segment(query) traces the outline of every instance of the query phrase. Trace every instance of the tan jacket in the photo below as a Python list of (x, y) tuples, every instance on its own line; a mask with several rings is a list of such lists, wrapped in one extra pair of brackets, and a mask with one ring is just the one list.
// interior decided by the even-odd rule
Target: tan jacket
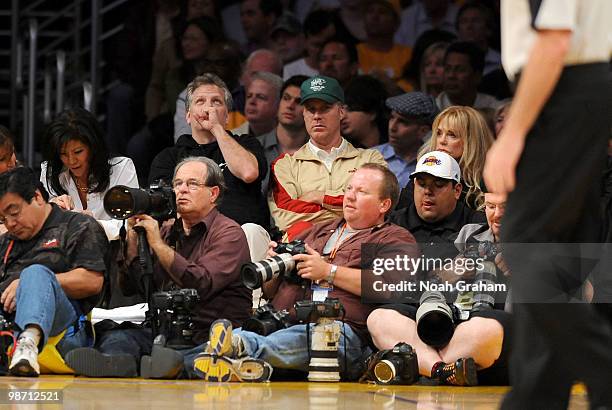
[[(342, 216), (342, 206), (344, 190), (353, 172), (363, 164), (372, 162), (388, 166), (379, 151), (371, 149), (358, 149), (347, 142), (345, 149), (333, 162), (331, 172), (329, 172), (322, 161), (313, 154), (307, 143), (293, 154), (281, 156), (271, 164), (270, 188), (268, 199), (270, 211), (275, 223), (282, 231), (299, 221), (304, 221), (313, 223), (325, 221)], [(322, 205), (297, 199), (309, 191), (322, 191), (326, 194)]]

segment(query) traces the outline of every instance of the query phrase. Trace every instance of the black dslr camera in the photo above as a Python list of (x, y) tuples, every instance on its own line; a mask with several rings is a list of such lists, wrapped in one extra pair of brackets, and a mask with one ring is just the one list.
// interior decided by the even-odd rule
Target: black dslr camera
[(274, 250), (278, 255), (256, 262), (243, 264), (241, 270), (241, 278), (244, 285), (248, 288), (252, 290), (259, 288), (266, 282), (271, 280), (279, 276), (283, 277), (287, 282), (299, 285), (305, 284), (306, 280), (297, 275), (296, 264), (292, 257), (294, 255), (307, 253), (305, 247), (305, 243), (301, 240), (297, 240), (287, 243), (280, 243)]
[(195, 326), (194, 326), (190, 312), (200, 300), (198, 293), (195, 289), (181, 289), (181, 290), (157, 292), (152, 295), (151, 304), (151, 309), (156, 310), (159, 314), (158, 316), (160, 333), (166, 337), (166, 346), (178, 349), (191, 347), (195, 345), (193, 339)]
[(464, 254), (465, 258), (476, 259), (481, 258), (488, 261), (494, 261), (497, 254), (501, 252), (500, 246), (497, 244), (490, 241), (481, 241), (483, 242), (466, 243)]
[(400, 342), (391, 349), (382, 350), (374, 354), (368, 358), (367, 365), (367, 378), (373, 380), (378, 384), (395, 384), (408, 385), (413, 384), (418, 381), (419, 375), (418, 361), (416, 353), (410, 345), (402, 342)]
[(9, 349), (11, 345), (15, 346), (15, 339), (13, 335), (13, 324), (10, 320), (6, 318), (0, 313), (0, 375), (8, 374), (8, 368), (10, 364), (10, 359), (8, 353)]
[[(497, 284), (497, 268), (495, 264), (495, 259), (497, 255), (501, 250), (498, 244), (488, 241), (475, 243), (467, 243), (464, 255), (467, 258), (475, 260), (482, 259), (481, 268), (477, 268), (474, 278), (474, 284), (479, 285), (479, 289), (484, 289), (488, 286)], [(480, 291), (482, 292), (475, 292), (473, 297), (474, 301), (471, 311), (471, 313), (480, 311), (493, 309), (495, 302), (495, 292)]]
[(309, 300), (297, 301), (294, 305), (297, 319), (299, 323), (316, 322), (323, 318), (334, 319), (340, 319), (344, 313), (344, 309), (342, 304), (338, 298), (327, 298), (323, 301), (315, 301)]
[(278, 330), (287, 328), (291, 325), (288, 312), (286, 310), (278, 311), (270, 304), (266, 304), (266, 305), (259, 307), (254, 313), (252, 317), (244, 321), (243, 324), (242, 329), (256, 333), (263, 336), (266, 336), (277, 331)]
[(104, 197), (103, 204), (106, 211), (112, 218), (121, 220), (126, 219), (139, 214), (147, 214), (159, 221), (163, 221), (175, 217), (176, 213), (176, 203), (174, 190), (169, 186), (160, 181), (153, 184), (147, 189), (132, 188), (121, 185), (114, 186), (108, 190)]

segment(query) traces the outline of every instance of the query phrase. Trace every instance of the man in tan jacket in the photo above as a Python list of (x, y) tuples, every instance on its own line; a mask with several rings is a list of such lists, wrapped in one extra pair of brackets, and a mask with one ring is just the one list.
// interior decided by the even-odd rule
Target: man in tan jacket
[[(344, 190), (349, 179), (356, 169), (366, 163), (374, 162), (387, 166), (379, 151), (355, 148), (340, 135), (340, 124), (345, 115), (343, 90), (335, 79), (323, 76), (316, 76), (308, 79), (301, 86), (301, 101), (304, 107), (304, 118), (307, 131), (310, 137), (309, 141), (293, 154), (281, 156), (271, 164), (270, 192), (268, 202), (274, 222), (280, 229), (286, 231), (290, 238), (312, 223), (330, 220), (342, 215), (342, 206)], [(296, 224), (296, 222), (306, 222), (306, 224)]]

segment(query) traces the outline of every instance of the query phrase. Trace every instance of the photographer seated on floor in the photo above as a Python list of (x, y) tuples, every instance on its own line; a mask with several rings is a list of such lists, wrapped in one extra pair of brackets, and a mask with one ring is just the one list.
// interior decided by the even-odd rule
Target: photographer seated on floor
[(39, 376), (41, 368), (38, 355), (51, 338), (66, 332), (59, 341), (54, 341), (56, 349), (63, 357), (72, 349), (89, 345), (93, 342), (86, 321), (86, 316), (97, 302), (104, 286), (105, 260), (108, 244), (104, 230), (93, 218), (84, 214), (66, 211), (53, 204), (47, 202), (48, 196), (36, 174), (29, 168), (19, 167), (0, 174), (0, 222), (5, 225), (8, 232), (0, 237), (0, 251), (3, 255), (0, 288), (1, 316), (14, 323), (13, 330), (20, 332), (9, 368), (10, 374), (18, 376)]
[[(153, 271), (153, 289), (171, 292), (150, 292), (149, 313), (158, 312), (159, 318), (149, 314), (148, 326), (127, 328), (123, 325), (100, 334), (95, 348), (75, 349), (65, 360), (78, 374), (94, 377), (136, 377), (139, 362), (142, 377), (163, 378), (178, 377), (183, 365), (183, 355), (178, 352), (207, 341), (210, 324), (219, 317), (227, 317), (235, 327), (251, 315), (252, 293), (240, 282), (240, 266), (251, 259), (245, 235), (239, 225), (219, 212), (217, 206), (225, 188), (222, 170), (213, 160), (203, 157), (189, 157), (182, 160), (175, 168), (172, 184), (176, 198), (176, 209), (180, 216), (174, 223), (166, 224), (160, 230), (158, 221), (149, 215), (141, 214), (128, 218), (126, 266), (122, 268), (124, 293), (129, 285), (141, 292), (148, 293), (140, 261), (142, 254), (136, 250), (142, 243), (136, 231), (145, 229), (146, 241), (154, 256)], [(154, 334), (151, 327), (158, 328), (160, 335)]]
[[(248, 327), (265, 334), (234, 328), (228, 320), (220, 319), (212, 325), (208, 343), (194, 361), (195, 375), (208, 381), (259, 381), (268, 379), (272, 368), (296, 370), (309, 373), (309, 381), (321, 381), (356, 380), (363, 371), (363, 361), (370, 351), (365, 321), (373, 306), (361, 303), (361, 286), (362, 244), (373, 244), (377, 251), (376, 257), (385, 252), (385, 246), (415, 242), (410, 232), (385, 221), (385, 216), (397, 201), (399, 190), (396, 176), (385, 167), (377, 164), (365, 164), (355, 171), (348, 182), (343, 201), (343, 217), (314, 225), (309, 231), (302, 232), (297, 238), (303, 240), (304, 244), (294, 243), (298, 249), (285, 249), (278, 255), (271, 249), (278, 244), (271, 242), (270, 258), (251, 265), (251, 275), (242, 273), (246, 284), (253, 288), (264, 282), (264, 295), (277, 312), (289, 311), (288, 320), (276, 320), (277, 330), (266, 325)], [(296, 318), (306, 323), (298, 324)]]
[[(510, 314), (504, 311), (504, 300), (506, 295), (502, 292), (472, 290), (473, 292), (459, 292), (453, 304), (448, 304), (443, 292), (427, 291), (421, 295), (419, 308), (403, 304), (387, 305), (373, 311), (367, 319), (367, 325), (375, 345), (380, 349), (392, 349), (398, 342), (409, 343), (417, 353), (420, 374), (435, 380), (441, 384), (456, 385), (508, 385), (508, 363), (512, 331)], [(460, 253), (455, 259), (455, 271), (435, 271), (430, 273), (425, 280), (441, 284), (449, 283), (456, 284), (460, 281), (481, 285), (503, 285), (498, 288), (503, 289), (509, 272), (498, 247), (500, 227), (506, 199), (502, 194), (485, 193), (485, 211), (488, 224), (468, 224), (462, 228), (455, 243)], [(469, 261), (476, 268), (468, 271)], [(465, 272), (459, 272), (458, 266), (466, 267)]]

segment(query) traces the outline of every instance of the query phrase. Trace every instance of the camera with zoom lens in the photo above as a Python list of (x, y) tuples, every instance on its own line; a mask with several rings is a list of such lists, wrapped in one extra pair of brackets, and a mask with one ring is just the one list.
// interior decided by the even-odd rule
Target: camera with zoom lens
[(339, 323), (334, 320), (343, 317), (344, 311), (343, 305), (338, 298), (326, 298), (325, 301), (314, 301), (308, 300), (296, 302), (294, 307), (298, 321), (304, 323), (315, 322), (312, 331), (308, 380), (310, 381), (329, 382), (336, 382), (340, 380), (340, 368), (338, 358), (338, 348), (341, 332)]
[(266, 336), (277, 331), (278, 330), (287, 328), (291, 325), (288, 312), (286, 310), (278, 311), (270, 304), (265, 305), (257, 308), (252, 317), (243, 322), (242, 329), (244, 330), (253, 332), (263, 336)]
[[(495, 258), (501, 251), (500, 247), (496, 244), (490, 241), (485, 241), (474, 243), (467, 243), (464, 255), (466, 258), (474, 260), (480, 259), (481, 263), (477, 265), (476, 273), (474, 277), (474, 284), (479, 285), (478, 289), (485, 289), (490, 286), (492, 289), (497, 282), (497, 268), (495, 264)], [(495, 292), (478, 291), (474, 293), (473, 299), (474, 301), (471, 311), (473, 313), (484, 310), (490, 310), (494, 308), (495, 300)]]
[(160, 333), (166, 337), (166, 346), (177, 349), (188, 348), (195, 345), (193, 339), (195, 327), (191, 316), (191, 312), (196, 305), (200, 301), (200, 297), (195, 289), (180, 289), (180, 290), (156, 292), (152, 295), (151, 304), (151, 309), (156, 309), (159, 313), (159, 325)]
[(369, 358), (367, 367), (371, 373), (370, 377), (378, 384), (391, 384), (410, 385), (416, 383), (419, 377), (419, 372), (417, 356), (413, 348), (408, 344), (401, 342), (396, 344), (393, 348), (380, 351)]
[(255, 262), (243, 264), (241, 268), (241, 279), (243, 283), (247, 288), (252, 290), (260, 288), (264, 283), (281, 276), (288, 282), (299, 285), (307, 284), (307, 280), (303, 279), (297, 274), (296, 263), (291, 256), (306, 253), (305, 243), (301, 240), (295, 240), (288, 243), (280, 243), (274, 250), (278, 255)]
[(161, 181), (152, 185), (147, 189), (133, 188), (122, 185), (118, 185), (110, 188), (104, 197), (103, 203), (105, 211), (114, 219), (124, 220), (139, 214), (147, 214), (159, 221), (163, 221), (172, 218), (176, 217), (176, 203), (174, 190)]

